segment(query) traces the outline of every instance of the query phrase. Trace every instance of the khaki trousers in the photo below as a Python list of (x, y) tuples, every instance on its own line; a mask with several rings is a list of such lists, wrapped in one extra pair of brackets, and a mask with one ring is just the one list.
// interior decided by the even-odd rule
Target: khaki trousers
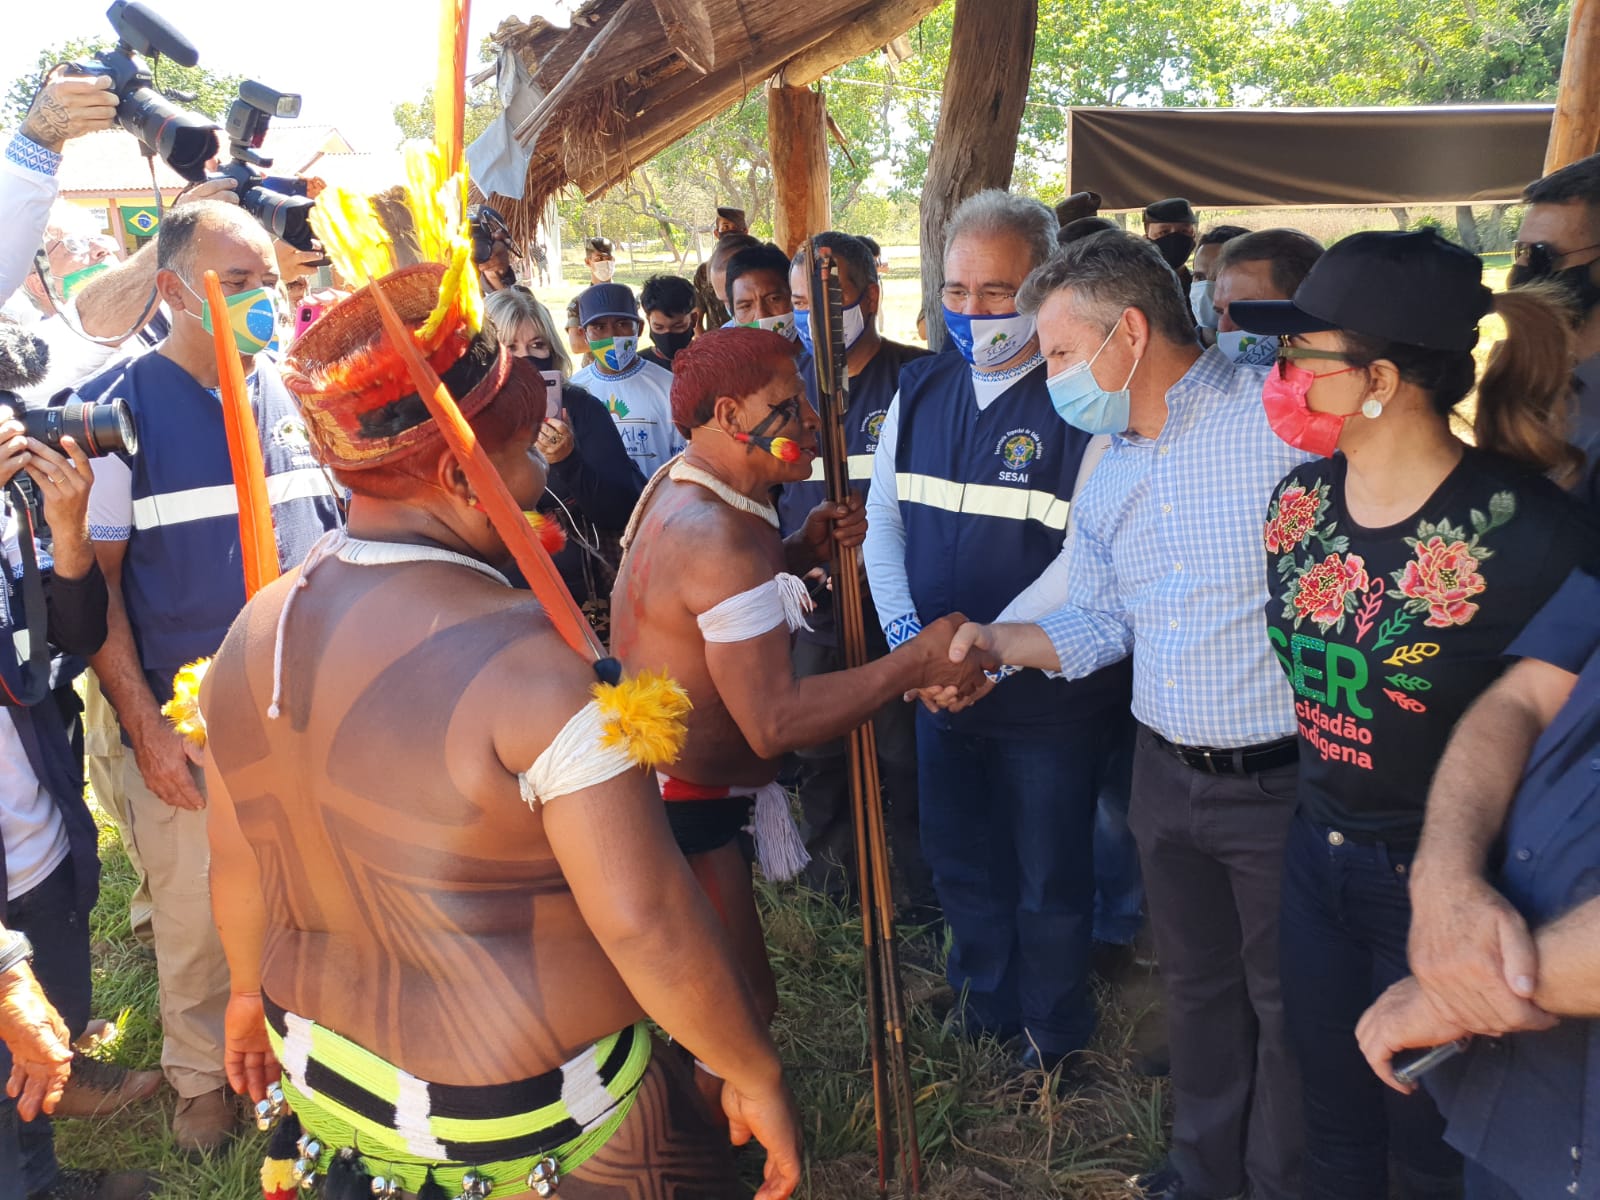
[[(125, 755), (123, 777), (131, 839), (152, 903), (151, 920), (159, 980), (159, 1003), (164, 1032), (162, 1063), (168, 1081), (181, 1098), (191, 1098), (225, 1087), (223, 1024), (229, 993), (229, 972), (212, 916), (209, 889), (209, 849), (206, 830), (207, 812), (172, 808), (146, 787), (131, 751)], [(203, 777), (192, 768), (197, 788), (204, 794)]]
[(85, 767), (87, 780), (96, 803), (113, 821), (139, 880), (129, 904), (130, 925), (135, 938), (145, 946), (153, 948), (154, 938), (151, 926), (151, 900), (143, 869), (132, 839), (123, 777), (125, 753), (131, 755), (122, 744), (120, 725), (114, 709), (103, 693), (93, 672), (87, 670), (82, 677), (81, 689), (84, 706)]

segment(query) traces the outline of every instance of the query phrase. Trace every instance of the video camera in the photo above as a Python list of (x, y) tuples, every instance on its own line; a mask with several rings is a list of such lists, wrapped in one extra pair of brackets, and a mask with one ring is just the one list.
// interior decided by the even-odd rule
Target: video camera
[(315, 202), (308, 197), (306, 180), (290, 177), (268, 176), (263, 169), (271, 167), (274, 160), (259, 154), (272, 117), (298, 118), (301, 106), (301, 96), (276, 91), (252, 80), (240, 84), (239, 96), (230, 107), (225, 128), (230, 140), (230, 161), (215, 178), (234, 179), (240, 205), (273, 234), (301, 251), (312, 250), (313, 236), (308, 217)]
[(110, 77), (118, 101), (117, 122), (188, 181), (201, 183), (206, 177), (206, 164), (218, 154), (218, 141), (212, 120), (178, 107), (172, 100), (192, 103), (195, 97), (178, 91), (165, 95), (155, 89), (152, 68), (146, 60), (164, 56), (181, 67), (194, 67), (199, 61), (198, 51), (180, 32), (135, 0), (114, 0), (106, 14), (120, 42), (114, 50), (99, 52), (94, 63), (69, 63), (70, 70), (82, 75)]
[(114, 50), (97, 53), (95, 62), (68, 64), (78, 74), (110, 77), (119, 102), (117, 122), (185, 179), (197, 183), (213, 177), (234, 179), (240, 205), (270, 232), (302, 251), (313, 249), (308, 217), (313, 201), (307, 197), (305, 180), (267, 176), (263, 170), (273, 162), (259, 153), (271, 116), (298, 117), (301, 103), (299, 95), (280, 93), (251, 80), (241, 83), (239, 97), (230, 108), (225, 128), (230, 141), (230, 160), (216, 176), (207, 176), (207, 165), (219, 155), (219, 140), (215, 123), (172, 102), (193, 103), (194, 95), (177, 91), (157, 92), (150, 62), (163, 56), (181, 67), (198, 65), (198, 51), (180, 32), (136, 0), (114, 0), (106, 14), (120, 42)]

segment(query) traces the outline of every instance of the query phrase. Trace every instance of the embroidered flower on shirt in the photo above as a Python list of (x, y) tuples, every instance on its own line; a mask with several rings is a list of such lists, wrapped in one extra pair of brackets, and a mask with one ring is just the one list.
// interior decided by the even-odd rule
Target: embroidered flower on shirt
[(1462, 540), (1446, 541), (1443, 537), (1435, 536), (1415, 544), (1416, 558), (1406, 564), (1398, 581), (1400, 591), (1412, 602), (1409, 606), (1415, 611), (1427, 610), (1429, 614), (1424, 624), (1435, 629), (1465, 624), (1472, 619), (1479, 607), (1469, 599), (1482, 593), (1486, 587), (1485, 579), (1478, 571), (1479, 561), (1468, 544)]
[(1306, 619), (1312, 620), (1324, 631), (1331, 627), (1341, 629), (1347, 615), (1355, 609), (1369, 582), (1363, 558), (1357, 555), (1330, 554), (1321, 561), (1313, 563), (1296, 573), (1285, 594), (1285, 617), (1293, 616), (1296, 628)]
[(1436, 523), (1420, 521), (1416, 538), (1405, 539), (1416, 555), (1403, 569), (1391, 573), (1397, 591), (1406, 597), (1405, 610), (1414, 614), (1428, 613), (1425, 625), (1436, 629), (1468, 624), (1480, 607), (1472, 598), (1486, 591), (1486, 582), (1479, 568), (1483, 561), (1493, 556), (1493, 549), (1481, 543), (1483, 536), (1513, 519), (1516, 501), (1510, 492), (1501, 492), (1491, 496), (1488, 514), (1474, 508), (1470, 515), (1472, 534), (1446, 520)]
[(1269, 511), (1265, 531), (1265, 544), (1268, 552), (1274, 554), (1285, 552), (1299, 547), (1311, 536), (1327, 504), (1326, 488), (1322, 485), (1310, 490), (1299, 484), (1291, 484), (1278, 493)]

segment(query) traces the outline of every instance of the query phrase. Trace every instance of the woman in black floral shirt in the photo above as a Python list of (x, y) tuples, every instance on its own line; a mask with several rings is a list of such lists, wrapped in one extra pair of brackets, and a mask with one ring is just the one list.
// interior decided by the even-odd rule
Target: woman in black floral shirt
[[(1404, 1097), (1384, 1087), (1364, 1064), (1353, 1034), (1362, 1012), (1390, 983), (1408, 974), (1409, 874), (1435, 764), (1458, 717), (1503, 669), (1503, 650), (1579, 562), (1596, 560), (1600, 535), (1552, 478), (1574, 469), (1579, 458), (1561, 435), (1571, 360), (1561, 311), (1534, 291), (1490, 294), (1477, 257), (1429, 233), (1358, 233), (1327, 251), (1290, 302), (1237, 303), (1229, 312), (1241, 328), (1286, 339), (1262, 395), (1272, 425), (1283, 439), (1318, 456), (1280, 483), (1266, 520), (1269, 636), (1292, 686), (1301, 737), (1299, 812), (1286, 849), (1280, 967), (1288, 1025), (1302, 1068), (1307, 1132), (1305, 1199), (1383, 1200), (1391, 1160), (1407, 1197), (1459, 1197), (1461, 1163), (1426, 1092)], [(1479, 320), (1493, 308), (1505, 318), (1509, 336), (1479, 383), (1472, 354)], [(1477, 383), (1473, 446), (1457, 435), (1451, 420)]]

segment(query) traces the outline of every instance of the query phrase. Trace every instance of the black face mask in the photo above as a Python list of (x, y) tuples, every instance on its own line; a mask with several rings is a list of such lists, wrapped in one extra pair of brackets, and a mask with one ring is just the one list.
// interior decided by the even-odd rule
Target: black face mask
[(538, 356), (534, 355), (523, 355), (522, 359), (541, 371), (547, 371), (556, 369), (556, 363), (553, 355)]
[(1507, 276), (1507, 288), (1514, 288), (1537, 282), (1549, 282), (1564, 292), (1580, 317), (1585, 315), (1600, 302), (1600, 287), (1592, 278), (1594, 262), (1559, 270), (1548, 269), (1547, 261), (1542, 263), (1513, 264)]
[(651, 332), (651, 340), (656, 349), (670, 362), (677, 353), (687, 346), (694, 336), (693, 329), (680, 332)]
[(1195, 249), (1196, 240), (1192, 235), (1174, 232), (1152, 240), (1164, 260), (1176, 271), (1182, 268)]

